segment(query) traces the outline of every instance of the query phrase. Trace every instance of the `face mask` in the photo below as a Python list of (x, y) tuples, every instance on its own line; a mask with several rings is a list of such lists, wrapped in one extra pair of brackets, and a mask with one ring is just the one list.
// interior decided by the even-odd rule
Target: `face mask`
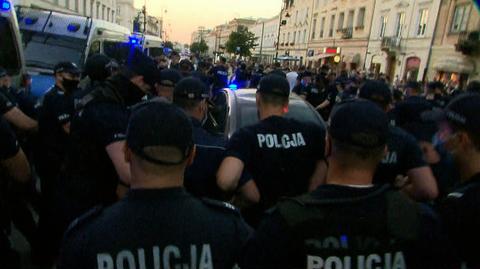
[(66, 79), (64, 77), (62, 84), (65, 90), (65, 91), (69, 92), (73, 92), (78, 89), (79, 82), (78, 80), (74, 80)]

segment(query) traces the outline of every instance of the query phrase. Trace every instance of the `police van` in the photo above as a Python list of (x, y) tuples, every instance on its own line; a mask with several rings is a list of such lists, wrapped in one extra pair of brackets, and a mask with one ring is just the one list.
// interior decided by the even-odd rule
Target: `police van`
[(54, 83), (53, 68), (58, 62), (65, 61), (75, 62), (81, 69), (89, 56), (96, 53), (103, 53), (122, 62), (128, 56), (131, 33), (129, 29), (112, 23), (83, 16), (36, 8), (26, 7), (16, 7), (17, 17), (22, 37), (27, 70), (33, 77), (32, 92), (34, 96), (40, 96), (48, 90)]
[(136, 32), (135, 31), (132, 35), (135, 39), (134, 41), (132, 38), (131, 43), (136, 43), (138, 47), (142, 49), (146, 55), (147, 55), (153, 58), (163, 55), (163, 42), (161, 38), (157, 36), (151, 35), (147, 35), (142, 33)]
[(17, 86), (20, 75), (25, 71), (25, 66), (20, 34), (16, 16), (14, 9), (13, 3), (8, 0), (0, 0), (0, 66), (6, 69), (11, 76), (13, 77), (15, 86)]

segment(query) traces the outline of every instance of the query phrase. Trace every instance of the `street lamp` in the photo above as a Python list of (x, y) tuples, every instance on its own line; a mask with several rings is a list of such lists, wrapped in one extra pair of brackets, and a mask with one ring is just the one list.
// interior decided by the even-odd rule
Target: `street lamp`
[[(283, 5), (279, 15), (279, 24), (277, 40), (276, 47), (275, 62), (278, 62), (279, 42), (280, 40), (281, 27), (283, 26), (282, 15), (284, 8), (283, 10)], [(285, 18), (290, 18), (290, 14), (287, 12), (285, 16)]]

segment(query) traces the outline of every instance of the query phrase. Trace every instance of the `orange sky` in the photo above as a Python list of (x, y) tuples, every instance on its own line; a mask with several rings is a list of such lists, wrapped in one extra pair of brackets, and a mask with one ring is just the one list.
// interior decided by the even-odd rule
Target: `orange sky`
[[(198, 26), (203, 26), (210, 28), (216, 25), (224, 23), (236, 17), (256, 17), (269, 18), (274, 16), (279, 13), (281, 6), (282, 0), (147, 0), (147, 12), (151, 15), (162, 17), (162, 11), (166, 9), (164, 26), (166, 29), (170, 40), (176, 41), (189, 44), (191, 33), (196, 30)], [(135, 0), (135, 5), (137, 9), (143, 6), (145, 0)]]

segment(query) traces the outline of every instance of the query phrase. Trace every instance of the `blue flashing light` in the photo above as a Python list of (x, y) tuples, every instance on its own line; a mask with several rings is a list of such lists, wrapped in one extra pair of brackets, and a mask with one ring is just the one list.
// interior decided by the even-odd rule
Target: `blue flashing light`
[(132, 45), (139, 45), (140, 42), (139, 42), (138, 38), (134, 37), (130, 37), (129, 39), (129, 43)]
[(231, 90), (235, 90), (234, 91), (238, 89), (238, 86), (235, 84), (231, 84), (227, 87)]
[(11, 9), (11, 5), (9, 1), (3, 0), (1, 3), (1, 10), (6, 11), (7, 11)]
[(25, 19), (25, 24), (27, 25), (31, 25), (35, 24), (38, 20), (38, 18), (32, 18), (28, 17), (26, 18)]
[(80, 24), (76, 23), (72, 23), (67, 26), (67, 30), (70, 32), (77, 32), (80, 28), (81, 27)]

